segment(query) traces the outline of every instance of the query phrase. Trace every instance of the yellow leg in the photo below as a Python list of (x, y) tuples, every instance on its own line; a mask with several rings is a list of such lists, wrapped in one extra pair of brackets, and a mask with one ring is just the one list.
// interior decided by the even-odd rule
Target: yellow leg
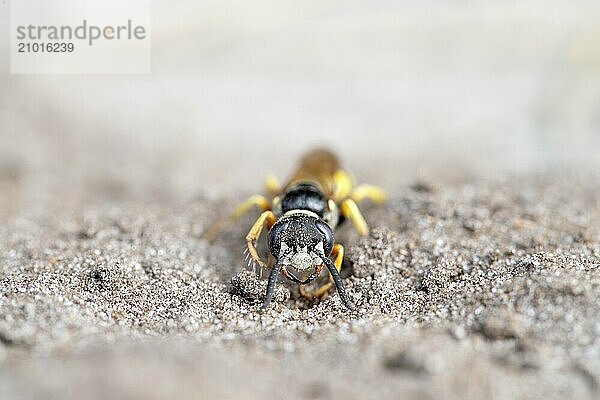
[(226, 218), (219, 221), (214, 224), (204, 233), (203, 238), (209, 242), (213, 241), (220, 232), (231, 222), (239, 218), (251, 209), (252, 207), (256, 206), (263, 211), (270, 210), (270, 204), (266, 197), (259, 195), (253, 195), (241, 204)]
[(341, 214), (352, 221), (355, 227), (359, 234), (363, 236), (368, 233), (368, 226), (362, 214), (355, 201), (351, 198), (344, 200), (341, 204)]
[(335, 244), (333, 247), (331, 256), (335, 257), (334, 262), (334, 264), (339, 273), (340, 270), (341, 272), (341, 268), (344, 255), (344, 247), (340, 244)]
[(384, 191), (380, 188), (376, 186), (365, 184), (361, 184), (353, 190), (350, 196), (351, 199), (358, 203), (364, 199), (368, 199), (378, 204), (384, 203), (386, 199), (386, 195)]
[(267, 268), (267, 263), (263, 262), (258, 253), (255, 246), (256, 242), (260, 236), (263, 228), (265, 225), (269, 230), (277, 220), (273, 212), (269, 210), (262, 213), (255, 222), (246, 237), (246, 242), (249, 253), (253, 260), (259, 265), (263, 268)]
[(345, 171), (340, 169), (335, 172), (333, 176), (334, 186), (334, 192), (333, 197), (336, 202), (341, 200), (349, 196), (351, 192), (353, 185), (353, 181), (350, 175)]
[(265, 179), (265, 186), (266, 190), (269, 194), (273, 196), (279, 193), (281, 189), (280, 183), (276, 176), (269, 174)]
[[(304, 290), (303, 286), (300, 286), (300, 292), (302, 296), (309, 298), (319, 298), (326, 294), (329, 290), (333, 284), (333, 278), (329, 275), (329, 282), (323, 285), (314, 291), (310, 292)], [(344, 255), (344, 247), (340, 244), (334, 244), (332, 251), (331, 256), (335, 257), (334, 264), (339, 273), (341, 269), (342, 263)]]

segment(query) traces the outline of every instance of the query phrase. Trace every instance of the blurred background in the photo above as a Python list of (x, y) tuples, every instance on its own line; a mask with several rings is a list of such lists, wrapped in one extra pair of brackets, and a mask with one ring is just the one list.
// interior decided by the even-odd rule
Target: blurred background
[[(600, 140), (600, 1), (517, 1), (485, 2), (415, 1), (345, 2), (319, 1), (184, 1), (152, 3), (152, 73), (143, 75), (10, 75), (8, 35), (2, 35), (0, 118), (0, 189), (7, 206), (20, 207), (49, 198), (182, 198), (196, 195), (206, 189), (229, 192), (261, 189), (263, 176), (271, 171), (283, 177), (301, 153), (317, 144), (334, 148), (356, 176), (393, 189), (416, 180), (448, 182), (551, 170), (599, 168)], [(8, 5), (3, 1), (1, 27), (8, 34)]]

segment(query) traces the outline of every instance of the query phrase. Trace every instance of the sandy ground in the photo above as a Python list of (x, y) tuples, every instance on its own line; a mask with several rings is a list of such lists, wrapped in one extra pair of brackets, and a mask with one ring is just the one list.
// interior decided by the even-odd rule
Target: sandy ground
[[(237, 2), (184, 0), (152, 3), (152, 73), (147, 75), (10, 75), (9, 34), (0, 37), (0, 123), (0, 399), (318, 398), (331, 399), (600, 398), (600, 156), (600, 23), (600, 2), (587, 0), (460, 3), (446, 1), (318, 2)], [(332, 148), (361, 181), (382, 185), (391, 195), (386, 207), (364, 207), (373, 235), (362, 239), (346, 226), (336, 236), (347, 248), (344, 282), (358, 311), (344, 311), (335, 293), (318, 305), (299, 300), (295, 287), (282, 282), (269, 312), (257, 312), (266, 285), (244, 269), (243, 238), (256, 215), (243, 218), (210, 246), (200, 238), (209, 224), (259, 187), (264, 174), (275, 172), (282, 178), (302, 151), (318, 145)], [(0, 27), (10, 27), (9, 1), (0, 4)]]
[(266, 285), (243, 266), (242, 243), (252, 215), (226, 230), (213, 246), (200, 239), (208, 224), (248, 193), (223, 196), (220, 192), (202, 193), (184, 200), (94, 202), (66, 207), (53, 203), (9, 215), (0, 230), (0, 399), (159, 398), (420, 398), (487, 398), (502, 399), (597, 398), (600, 394), (600, 194), (597, 175), (547, 173), (490, 182), (478, 180), (459, 184), (421, 183), (390, 188), (391, 200), (383, 207), (365, 206), (365, 213), (373, 229), (368, 237), (360, 238), (347, 226), (337, 236), (347, 247), (344, 282), (357, 311), (346, 311), (335, 294), (316, 304), (300, 300), (295, 286), (281, 282), (270, 310), (262, 314), (257, 309)]

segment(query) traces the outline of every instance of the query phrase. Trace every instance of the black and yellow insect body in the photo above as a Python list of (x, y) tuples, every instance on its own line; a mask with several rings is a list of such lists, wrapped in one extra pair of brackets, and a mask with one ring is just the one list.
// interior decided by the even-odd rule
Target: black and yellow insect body
[[(385, 201), (385, 195), (381, 189), (370, 185), (354, 186), (349, 174), (340, 168), (337, 158), (331, 153), (325, 150), (314, 150), (301, 159), (299, 166), (286, 185), (281, 189), (275, 177), (267, 177), (266, 186), (272, 200), (260, 195), (254, 195), (238, 207), (227, 220), (222, 221), (211, 228), (205, 236), (210, 241), (227, 222), (238, 218), (254, 206), (258, 206), (263, 211), (246, 236), (246, 243), (249, 257), (262, 268), (270, 269), (269, 279), (263, 309), (269, 305), (280, 272), (293, 282), (300, 284), (301, 295), (312, 298), (324, 296), (334, 283), (344, 305), (348, 308), (352, 308), (339, 274), (344, 254), (343, 246), (334, 242), (333, 230), (344, 220), (350, 219), (361, 236), (367, 234), (368, 227), (356, 203), (366, 198), (378, 203)], [(256, 249), (256, 243), (264, 227), (268, 228), (268, 262), (263, 261)], [(309, 293), (303, 286), (317, 279), (321, 273), (326, 267), (330, 275), (330, 282)]]

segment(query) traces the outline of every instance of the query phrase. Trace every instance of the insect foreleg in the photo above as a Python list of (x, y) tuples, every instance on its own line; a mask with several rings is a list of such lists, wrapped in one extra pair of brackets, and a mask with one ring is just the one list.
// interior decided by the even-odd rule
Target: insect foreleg
[(253, 260), (263, 268), (267, 267), (266, 263), (262, 261), (256, 249), (255, 244), (258, 239), (259, 238), (263, 228), (265, 225), (269, 230), (276, 221), (276, 218), (273, 212), (269, 210), (262, 213), (258, 218), (248, 233), (246, 237), (246, 242), (249, 253)]

